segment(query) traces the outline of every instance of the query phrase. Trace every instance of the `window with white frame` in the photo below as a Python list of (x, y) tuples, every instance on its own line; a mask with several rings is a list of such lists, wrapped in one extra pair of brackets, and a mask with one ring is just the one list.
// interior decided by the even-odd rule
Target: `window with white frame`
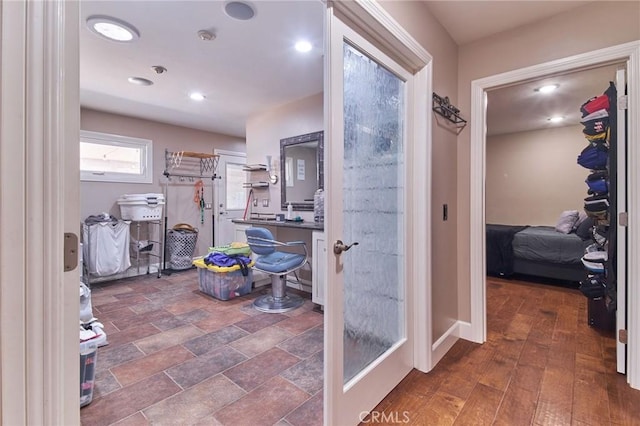
[(81, 180), (88, 181), (118, 182), (131, 183), (152, 183), (152, 159), (153, 153), (152, 140), (80, 130), (80, 162)]

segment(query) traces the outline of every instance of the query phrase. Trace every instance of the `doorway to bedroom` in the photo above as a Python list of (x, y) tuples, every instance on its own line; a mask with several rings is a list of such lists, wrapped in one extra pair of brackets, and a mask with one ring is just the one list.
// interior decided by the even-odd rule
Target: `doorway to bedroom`
[[(471, 194), (472, 205), (478, 208), (471, 218), (471, 251), (477, 250), (478, 255), (471, 258), (471, 315), (472, 333), (479, 342), (487, 340), (486, 315), (487, 280), (485, 274), (485, 240), (486, 236), (485, 207), (485, 176), (488, 166), (485, 162), (485, 123), (487, 95), (491, 90), (515, 85), (552, 76), (568, 74), (581, 70), (598, 68), (610, 64), (625, 64), (610, 81), (617, 80), (618, 87), (626, 87), (629, 94), (633, 94), (638, 80), (637, 69), (634, 65), (639, 52), (637, 42), (587, 53), (478, 80), (472, 81), (472, 113), (477, 119), (472, 123)], [(638, 273), (638, 267), (625, 261), (628, 256), (632, 256), (637, 248), (638, 233), (635, 229), (613, 224), (617, 243), (615, 247), (619, 253), (616, 271), (620, 282), (618, 289), (617, 330), (623, 329), (630, 336), (636, 336), (638, 329), (638, 321), (632, 306), (625, 307), (627, 299), (633, 302), (635, 293), (634, 278)], [(637, 177), (633, 170), (637, 167), (634, 146), (628, 145), (612, 156), (621, 166), (615, 175), (619, 182), (619, 189), (611, 193), (618, 195), (619, 205), (613, 200), (613, 206), (618, 205), (619, 212), (625, 212), (622, 219), (631, 223), (636, 216), (633, 207), (637, 194), (633, 185), (626, 185), (627, 178), (631, 184)], [(634, 365), (637, 355), (635, 347), (618, 341), (615, 346), (617, 372), (627, 372), (627, 382), (636, 389), (640, 379)], [(619, 134), (626, 134), (629, 141), (637, 137), (638, 127), (637, 122), (620, 120), (616, 129)], [(623, 99), (625, 116), (634, 117), (637, 100), (627, 94)], [(590, 96), (588, 96), (577, 104), (578, 109)], [(580, 317), (581, 321), (588, 321), (584, 312)], [(595, 95), (603, 93), (607, 87), (602, 87)], [(622, 100), (612, 100), (620, 105)], [(629, 208), (624, 203), (628, 201)]]
[[(486, 179), (485, 196), (487, 235), (486, 257), (488, 275), (502, 277), (514, 277), (531, 281), (540, 280), (575, 287), (585, 276), (581, 259), (587, 247), (594, 243), (592, 231), (595, 221), (583, 210), (588, 191), (595, 192), (584, 182), (590, 171), (576, 162), (577, 157), (595, 135), (604, 137), (605, 131), (583, 133), (580, 106), (589, 99), (602, 93), (616, 77), (617, 64), (550, 76), (487, 91)], [(602, 200), (609, 196), (604, 188), (598, 188), (592, 184)]]

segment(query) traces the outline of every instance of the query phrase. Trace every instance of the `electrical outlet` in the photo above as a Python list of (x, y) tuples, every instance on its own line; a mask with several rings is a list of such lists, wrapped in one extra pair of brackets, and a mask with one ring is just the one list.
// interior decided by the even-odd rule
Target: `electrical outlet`
[(210, 203), (205, 203), (205, 209), (207, 210), (211, 210), (212, 208), (212, 204)]
[(269, 199), (263, 199), (262, 202), (262, 206), (264, 207), (268, 207), (269, 205)]
[(258, 206), (258, 199), (253, 199), (253, 206), (256, 207)]

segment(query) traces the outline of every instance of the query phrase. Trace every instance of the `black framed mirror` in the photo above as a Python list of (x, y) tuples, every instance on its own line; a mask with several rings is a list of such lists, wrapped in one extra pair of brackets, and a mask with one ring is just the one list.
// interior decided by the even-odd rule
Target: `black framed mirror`
[(324, 132), (320, 131), (280, 140), (281, 202), (282, 209), (286, 210), (288, 204), (291, 203), (293, 210), (307, 210), (312, 211), (314, 207), (314, 196), (317, 189), (324, 189), (324, 159), (323, 153), (324, 145), (323, 140)]

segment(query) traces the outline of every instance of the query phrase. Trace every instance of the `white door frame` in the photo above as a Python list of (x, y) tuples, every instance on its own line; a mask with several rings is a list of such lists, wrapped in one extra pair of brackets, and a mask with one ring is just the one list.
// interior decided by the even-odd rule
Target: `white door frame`
[[(417, 123), (412, 138), (415, 143), (409, 148), (408, 176), (412, 178), (407, 182), (408, 194), (407, 227), (410, 231), (407, 237), (410, 250), (408, 262), (407, 278), (410, 286), (409, 293), (413, 295), (413, 322), (408, 329), (413, 329), (414, 349), (414, 367), (426, 372), (432, 368), (431, 267), (431, 169), (431, 115), (428, 110), (432, 89), (432, 56), (396, 22), (378, 3), (372, 1), (356, 0), (347, 2), (331, 2), (335, 15), (350, 27), (362, 34), (409, 71), (414, 73), (415, 89), (413, 95), (417, 106), (413, 113)], [(330, 327), (325, 325), (324, 345), (325, 349), (325, 369), (324, 424), (334, 424), (328, 410), (328, 402), (336, 398), (332, 391), (336, 386), (329, 384), (337, 381), (342, 385), (342, 377), (332, 377), (328, 374), (327, 365), (329, 357), (334, 357), (333, 363), (342, 362), (341, 354), (335, 354), (330, 343), (334, 338)], [(331, 64), (326, 58), (325, 68), (325, 117), (326, 139), (330, 138), (333, 124), (330, 97), (334, 90), (338, 91), (330, 76)], [(325, 187), (330, 187), (332, 176), (330, 172), (332, 165), (325, 161)], [(328, 302), (325, 306), (325, 321), (331, 321), (334, 314), (339, 315)], [(325, 221), (326, 234), (331, 236), (332, 219), (328, 216)], [(331, 211), (331, 197), (325, 200), (326, 211)], [(335, 267), (335, 260), (328, 259), (327, 268)], [(327, 291), (328, 301), (332, 290), (329, 284)]]
[[(640, 155), (640, 125), (638, 119), (640, 112), (640, 41), (635, 41), (528, 67), (476, 80), (471, 83), (471, 118), (470, 223), (470, 254), (471, 325), (469, 335), (464, 337), (475, 342), (482, 343), (486, 341), (486, 278), (485, 215), (486, 91), (490, 89), (548, 75), (609, 63), (627, 61), (627, 80), (629, 97), (628, 110), (628, 161), (628, 259), (640, 259)], [(627, 280), (628, 284), (628, 341), (627, 380), (633, 388), (640, 389), (640, 265), (637, 261), (627, 262), (628, 268)]]
[(79, 52), (78, 41), (79, 3), (61, 0), (41, 2), (4, 2), (0, 4), (1, 23), (0, 158), (0, 270), (0, 351), (1, 391), (0, 424), (79, 424), (79, 344), (78, 335), (79, 307), (79, 269), (63, 272), (63, 248), (64, 232), (79, 235), (80, 221), (79, 204)]

